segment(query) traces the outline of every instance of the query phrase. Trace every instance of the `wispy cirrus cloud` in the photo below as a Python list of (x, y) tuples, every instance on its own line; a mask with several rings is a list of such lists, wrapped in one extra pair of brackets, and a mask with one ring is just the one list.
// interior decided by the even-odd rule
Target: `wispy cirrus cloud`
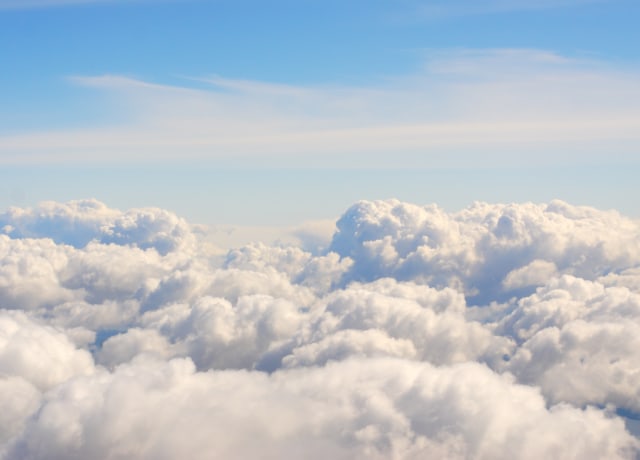
[(589, 4), (611, 2), (611, 0), (487, 0), (483, 1), (463, 0), (455, 0), (451, 1), (441, 0), (426, 2), (419, 2), (417, 8), (422, 17), (431, 18), (438, 18), (454, 16), (463, 16), (468, 15), (504, 13), (520, 11), (531, 11), (573, 7)]
[[(187, 159), (229, 161), (252, 161), (271, 165), (294, 164), (302, 166), (331, 165), (423, 166), (478, 165), (488, 161), (544, 164), (561, 160), (619, 157), (633, 161), (640, 141), (640, 73), (612, 68), (602, 63), (573, 59), (540, 50), (508, 49), (500, 50), (465, 50), (431, 53), (422, 73), (389, 79), (374, 86), (298, 86), (214, 77), (185, 82), (184, 86), (163, 85), (116, 75), (72, 77), (71, 82), (109, 94), (119, 107), (120, 118), (107, 125), (0, 137), (0, 161), (4, 163), (77, 161), (122, 162), (147, 159), (162, 160)], [(526, 159), (513, 153), (533, 154)]]

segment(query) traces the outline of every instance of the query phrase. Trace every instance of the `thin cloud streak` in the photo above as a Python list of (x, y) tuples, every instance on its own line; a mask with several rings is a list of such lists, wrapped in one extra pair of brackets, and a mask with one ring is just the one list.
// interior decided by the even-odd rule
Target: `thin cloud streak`
[(452, 1), (442, 1), (430, 2), (418, 6), (419, 15), (423, 18), (428, 19), (438, 19), (448, 17), (507, 13), (521, 11), (532, 11), (565, 8), (590, 4), (602, 3), (606, 3), (608, 0), (493, 0), (480, 2), (468, 0), (456, 0)]
[[(621, 157), (632, 162), (640, 139), (640, 79), (636, 73), (613, 70), (600, 63), (575, 60), (544, 51), (511, 49), (507, 50), (460, 51), (431, 56), (422, 74), (387, 80), (383, 85), (356, 87), (306, 87), (212, 77), (199, 81), (210, 86), (195, 88), (157, 84), (121, 76), (73, 77), (71, 82), (109, 93), (120, 106), (121, 119), (108, 126), (31, 133), (0, 137), (0, 162), (5, 164), (73, 161), (118, 163), (151, 159), (169, 161), (181, 159), (237, 161), (237, 157), (256, 159), (275, 166), (285, 164), (335, 166), (366, 163), (375, 166), (450, 166), (461, 162), (509, 161), (518, 164), (546, 164), (564, 159)], [(535, 153), (534, 159), (512, 158), (514, 153)]]

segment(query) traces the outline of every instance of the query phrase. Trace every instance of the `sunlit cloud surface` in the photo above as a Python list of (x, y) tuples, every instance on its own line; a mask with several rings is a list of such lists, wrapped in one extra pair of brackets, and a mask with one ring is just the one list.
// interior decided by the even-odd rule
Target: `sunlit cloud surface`
[[(301, 244), (270, 246), (257, 242), (228, 251), (222, 259), (205, 226), (194, 226), (169, 211), (156, 208), (115, 210), (93, 199), (63, 203), (47, 202), (33, 208), (11, 208), (0, 215), (0, 403), (0, 455), (6, 459), (33, 458), (249, 458), (425, 458), (636, 458), (640, 451), (637, 429), (640, 352), (640, 225), (615, 211), (573, 206), (564, 202), (507, 204), (477, 203), (457, 213), (395, 200), (357, 202), (340, 217), (330, 240), (299, 233)], [(314, 252), (303, 250), (307, 236), (313, 240)]]

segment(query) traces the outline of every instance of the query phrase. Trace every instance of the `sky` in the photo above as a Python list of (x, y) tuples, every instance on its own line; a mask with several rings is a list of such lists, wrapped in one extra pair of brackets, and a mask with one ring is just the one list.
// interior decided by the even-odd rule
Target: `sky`
[(640, 71), (637, 0), (255, 1), (249, 0), (0, 0), (0, 460), (45, 459), (367, 459), (640, 459), (640, 167)]
[(195, 222), (211, 224), (292, 225), (305, 220), (334, 218), (355, 200), (396, 198), (458, 210), (477, 200), (496, 202), (566, 200), (640, 216), (635, 178), (640, 170), (640, 66), (637, 23), (640, 6), (632, 0), (347, 1), (103, 0), (0, 0), (0, 177), (0, 206), (32, 206), (43, 200), (98, 199), (116, 207), (155, 206), (171, 209)]

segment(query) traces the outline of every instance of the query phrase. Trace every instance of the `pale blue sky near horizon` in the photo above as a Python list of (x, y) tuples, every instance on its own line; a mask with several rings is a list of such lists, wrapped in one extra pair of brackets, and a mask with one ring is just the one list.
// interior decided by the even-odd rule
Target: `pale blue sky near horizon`
[(253, 225), (289, 225), (303, 220), (335, 217), (355, 200), (394, 197), (420, 203), (435, 202), (447, 209), (458, 209), (475, 201), (547, 201), (552, 198), (609, 208), (640, 218), (638, 174), (640, 170), (640, 30), (640, 3), (628, 0), (349, 1), (105, 0), (0, 0), (0, 207), (33, 205), (41, 200), (63, 200), (95, 197), (114, 207), (155, 206), (168, 208), (195, 222)]

